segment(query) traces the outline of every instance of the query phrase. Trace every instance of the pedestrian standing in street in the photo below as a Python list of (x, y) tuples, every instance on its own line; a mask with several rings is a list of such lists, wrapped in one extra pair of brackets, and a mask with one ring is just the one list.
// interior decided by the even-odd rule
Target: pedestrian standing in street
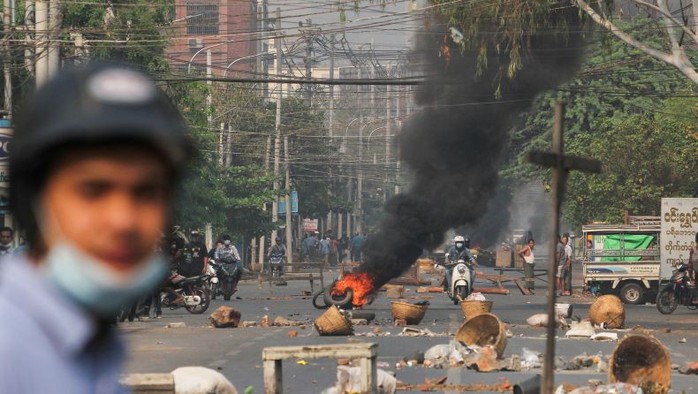
[(358, 232), (356, 232), (350, 243), (351, 257), (352, 261), (360, 263), (362, 256), (362, 250), (364, 242), (364, 237)]
[(329, 257), (331, 249), (330, 242), (330, 238), (331, 237), (327, 236), (320, 241), (320, 252), (323, 263), (326, 265), (328, 264)]
[(572, 275), (573, 251), (570, 240), (569, 234), (566, 233), (562, 235), (565, 237), (565, 267), (564, 274), (565, 272), (564, 281), (564, 290), (562, 294), (564, 296), (571, 296), (572, 292)]
[(116, 65), (93, 65), (61, 73), (39, 89), (32, 100), (24, 104), (17, 119), (10, 162), (10, 208), (26, 233), (29, 246), (28, 253), (8, 258), (0, 267), (0, 393), (27, 394), (56, 392), (76, 394), (124, 392), (118, 381), (125, 352), (112, 323), (120, 307), (151, 293), (165, 277), (167, 266), (161, 255), (153, 251), (167, 222), (170, 198), (190, 151), (191, 143), (181, 117), (152, 80), (139, 72)]
[(518, 254), (524, 261), (524, 274), (526, 281), (527, 289), (533, 294), (535, 290), (535, 260), (533, 250), (535, 245), (535, 241), (531, 238), (528, 242), (526, 246), (521, 249)]
[(554, 257), (555, 261), (556, 271), (556, 286), (555, 291), (561, 296), (564, 288), (564, 272), (566, 259), (565, 254), (565, 238), (560, 234), (556, 248), (556, 253)]
[(0, 257), (13, 254), (15, 248), (12, 247), (12, 244), (14, 236), (14, 230), (10, 227), (5, 227), (0, 230)]
[(339, 260), (338, 256), (339, 250), (339, 241), (335, 238), (331, 236), (330, 237), (330, 255), (329, 260), (330, 266), (337, 266)]

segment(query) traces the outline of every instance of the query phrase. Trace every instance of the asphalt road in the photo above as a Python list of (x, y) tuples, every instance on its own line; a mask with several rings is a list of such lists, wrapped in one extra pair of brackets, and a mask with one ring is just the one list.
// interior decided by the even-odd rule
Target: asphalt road
[[(438, 344), (448, 344), (464, 320), (459, 307), (452, 304), (444, 294), (416, 294), (416, 287), (407, 286), (405, 295), (408, 301), (428, 299), (431, 304), (422, 323), (414, 328), (428, 329), (437, 335), (430, 337), (416, 337), (398, 336), (402, 328), (394, 327), (391, 320), (390, 301), (382, 293), (373, 304), (363, 309), (376, 313), (376, 320), (368, 326), (355, 326), (356, 337), (321, 337), (312, 327), (312, 321), (323, 312), (312, 307), (310, 297), (302, 295), (311, 289), (307, 281), (292, 281), (286, 286), (271, 286), (255, 282), (241, 283), (237, 299), (226, 302), (216, 299), (204, 315), (191, 315), (183, 309), (164, 311), (163, 318), (122, 324), (120, 328), (128, 344), (127, 372), (168, 372), (180, 366), (197, 365), (217, 369), (232, 381), (241, 393), (246, 386), (253, 386), (255, 393), (263, 393), (263, 384), (261, 354), (264, 347), (359, 342), (378, 342), (379, 362), (382, 368), (394, 371), (399, 380), (413, 384), (422, 383), (425, 379), (448, 376), (448, 384), (496, 383), (505, 378), (514, 384), (541, 371), (481, 373), (463, 368), (438, 369), (418, 367), (396, 368), (396, 364), (404, 357)], [(650, 330), (670, 351), (672, 364), (682, 366), (688, 361), (698, 360), (698, 313), (681, 306), (672, 316), (661, 315), (653, 305), (626, 306), (626, 328), (641, 327)], [(545, 329), (528, 327), (525, 321), (532, 314), (545, 312), (545, 285), (539, 282), (535, 296), (522, 296), (513, 284), (509, 285), (510, 295), (487, 295), (494, 302), (493, 313), (508, 324), (511, 334), (504, 355), (520, 354), (523, 347), (543, 353), (545, 349)], [(284, 391), (291, 393), (318, 393), (335, 382), (336, 360), (318, 359), (301, 366), (292, 360), (284, 361)], [(307, 322), (307, 328), (287, 327), (217, 329), (208, 327), (208, 314), (221, 305), (228, 305), (240, 310), (243, 320), (258, 321), (267, 314), (272, 322), (276, 316)], [(617, 342), (596, 342), (586, 339), (566, 339), (563, 331), (558, 330), (556, 354), (566, 360), (583, 353), (611, 355)], [(606, 382), (606, 374), (593, 369), (556, 372), (556, 384), (585, 385), (590, 378)], [(672, 392), (698, 392), (698, 376), (682, 375), (675, 370), (672, 375)], [(587, 316), (590, 300), (580, 296), (564, 297), (559, 301), (573, 303), (574, 315)], [(167, 323), (185, 322), (186, 328), (166, 328)], [(378, 325), (383, 333), (376, 336), (366, 336)], [(295, 338), (287, 334), (292, 330), (299, 332)], [(621, 338), (627, 330), (616, 330)]]

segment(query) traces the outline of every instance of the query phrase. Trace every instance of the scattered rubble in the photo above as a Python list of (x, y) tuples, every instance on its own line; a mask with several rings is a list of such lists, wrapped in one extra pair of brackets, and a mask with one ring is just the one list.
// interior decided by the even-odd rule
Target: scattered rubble
[(300, 326), (304, 324), (303, 322), (291, 320), (285, 318), (281, 316), (278, 316), (274, 319), (273, 324), (275, 326), (287, 327), (290, 326)]
[(570, 328), (565, 335), (569, 338), (589, 338), (595, 335), (596, 332), (592, 325), (590, 321), (585, 320), (578, 322), (571, 322)]
[(241, 316), (240, 312), (230, 307), (226, 306), (221, 306), (212, 313), (209, 318), (211, 325), (217, 328), (235, 328), (239, 326)]
[[(322, 394), (348, 394), (361, 392), (361, 368), (351, 366), (341, 365), (337, 367), (337, 381), (335, 385), (322, 391)], [(377, 377), (376, 375), (378, 389), (377, 394), (395, 394), (398, 384), (397, 380), (393, 374), (382, 369), (377, 369)]]
[(215, 393), (224, 394), (237, 394), (238, 392), (231, 382), (223, 375), (219, 372), (208, 368), (197, 366), (179, 367), (171, 372), (174, 378), (175, 388), (175, 394)]
[(613, 383), (615, 384), (601, 385), (577, 388), (571, 391), (567, 392), (567, 394), (643, 394), (643, 390), (639, 387), (631, 384), (623, 383)]
[(186, 326), (187, 325), (183, 322), (171, 322), (173, 323), (168, 323), (166, 326), (166, 328), (185, 328)]
[(698, 361), (693, 361), (691, 362), (687, 362), (684, 367), (678, 369), (679, 373), (689, 375), (687, 374), (698, 375)]

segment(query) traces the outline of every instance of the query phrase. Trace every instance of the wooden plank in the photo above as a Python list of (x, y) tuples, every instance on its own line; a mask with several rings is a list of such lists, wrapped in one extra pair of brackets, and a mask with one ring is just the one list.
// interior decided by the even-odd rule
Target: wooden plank
[(263, 349), (263, 360), (282, 360), (292, 358), (352, 358), (373, 357), (377, 355), (377, 349), (378, 345), (375, 343), (353, 343), (349, 344), (339, 344), (319, 345), (297, 346), (273, 347), (268, 347)]
[(532, 294), (529, 289), (523, 286), (520, 279), (516, 279), (518, 280), (514, 280), (514, 282), (518, 288), (519, 288), (523, 295), (530, 295)]
[(367, 358), (363, 358), (359, 359), (359, 365), (361, 370), (360, 381), (360, 389), (362, 393), (377, 393), (377, 365), (376, 358), (375, 354), (373, 357)]
[(485, 294), (494, 294), (507, 295), (511, 292), (507, 289), (501, 288), (491, 288), (481, 287), (479, 288), (475, 288), (474, 287), (473, 292), (479, 292)]

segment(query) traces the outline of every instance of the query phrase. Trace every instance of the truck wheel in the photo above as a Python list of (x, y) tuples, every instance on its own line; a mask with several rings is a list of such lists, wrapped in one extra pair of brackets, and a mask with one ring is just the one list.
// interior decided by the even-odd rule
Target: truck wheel
[(621, 287), (620, 292), (620, 297), (623, 302), (627, 304), (631, 304), (636, 305), (642, 303), (644, 295), (644, 290), (640, 284), (634, 283), (627, 283)]

